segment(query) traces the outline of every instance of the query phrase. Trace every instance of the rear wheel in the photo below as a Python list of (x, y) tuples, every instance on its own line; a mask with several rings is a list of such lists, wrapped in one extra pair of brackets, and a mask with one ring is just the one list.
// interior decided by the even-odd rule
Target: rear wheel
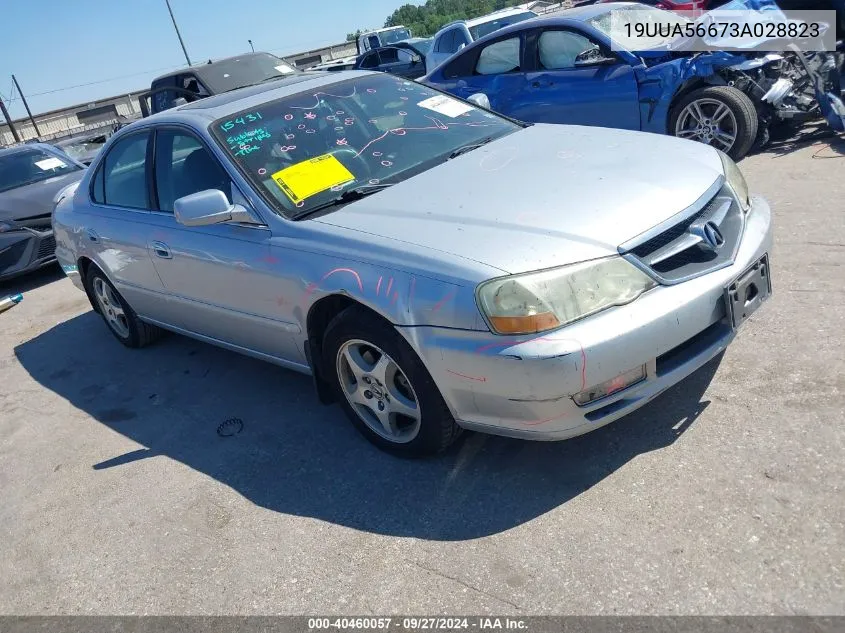
[(742, 91), (730, 86), (707, 86), (693, 91), (681, 98), (672, 110), (669, 123), (669, 129), (675, 136), (708, 144), (724, 152), (736, 161), (745, 156), (751, 148), (757, 135), (758, 123), (758, 115), (752, 102)]
[(323, 347), (326, 372), (348, 417), (366, 438), (381, 449), (403, 456), (420, 456), (434, 454), (447, 448), (459, 435), (461, 431), (431, 377), (413, 350), (391, 326), (359, 307), (350, 307), (333, 319), (325, 333)]
[(94, 268), (87, 277), (86, 282), (95, 307), (102, 317), (112, 333), (121, 343), (130, 348), (140, 348), (161, 337), (162, 332), (160, 328), (146, 323), (140, 320), (137, 315), (101, 271)]

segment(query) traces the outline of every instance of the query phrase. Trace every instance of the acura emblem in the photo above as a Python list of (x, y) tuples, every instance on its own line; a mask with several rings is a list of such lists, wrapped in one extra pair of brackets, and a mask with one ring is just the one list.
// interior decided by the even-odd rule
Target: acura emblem
[(714, 251), (718, 250), (724, 244), (725, 240), (718, 225), (714, 221), (709, 221), (703, 224), (696, 224), (690, 227), (689, 232), (701, 239), (700, 245)]
[(720, 231), (718, 225), (711, 221), (706, 223), (704, 226), (704, 237), (710, 247), (715, 250), (721, 247), (725, 241), (723, 236)]

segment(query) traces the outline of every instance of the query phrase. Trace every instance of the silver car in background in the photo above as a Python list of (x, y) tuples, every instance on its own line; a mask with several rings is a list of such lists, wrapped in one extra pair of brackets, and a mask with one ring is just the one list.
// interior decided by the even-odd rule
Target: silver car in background
[(300, 75), (215, 96), (156, 115), (120, 130), (109, 142), (78, 187), (66, 190), (54, 213), (58, 260), (123, 345), (140, 348), (168, 329), (313, 375), (322, 402), (339, 401), (355, 425), (375, 444), (393, 452), (418, 455), (442, 451), (464, 428), (530, 439), (562, 439), (588, 432), (635, 410), (724, 350), (740, 325), (770, 294), (768, 254), (772, 244), (771, 212), (764, 199), (750, 196), (743, 176), (731, 160), (711, 147), (662, 136), (599, 128), (521, 124), (416, 83), (381, 73), (342, 72)]

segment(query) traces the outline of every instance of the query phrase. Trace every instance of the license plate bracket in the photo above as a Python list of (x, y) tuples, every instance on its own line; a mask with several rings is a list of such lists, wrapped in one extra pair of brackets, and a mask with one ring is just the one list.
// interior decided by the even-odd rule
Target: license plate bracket
[(724, 292), (727, 316), (733, 329), (739, 328), (742, 323), (768, 299), (771, 293), (771, 283), (768, 254), (764, 255), (732, 282), (725, 287)]

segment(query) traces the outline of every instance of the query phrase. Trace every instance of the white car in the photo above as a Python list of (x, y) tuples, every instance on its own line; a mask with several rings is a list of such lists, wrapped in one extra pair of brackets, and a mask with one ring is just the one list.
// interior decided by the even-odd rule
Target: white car
[(537, 16), (534, 12), (515, 7), (497, 11), (474, 19), (457, 21), (449, 23), (443, 27), (435, 34), (431, 48), (426, 58), (426, 74), (430, 73), (438, 66), (452, 55), (470, 43), (504, 27)]

